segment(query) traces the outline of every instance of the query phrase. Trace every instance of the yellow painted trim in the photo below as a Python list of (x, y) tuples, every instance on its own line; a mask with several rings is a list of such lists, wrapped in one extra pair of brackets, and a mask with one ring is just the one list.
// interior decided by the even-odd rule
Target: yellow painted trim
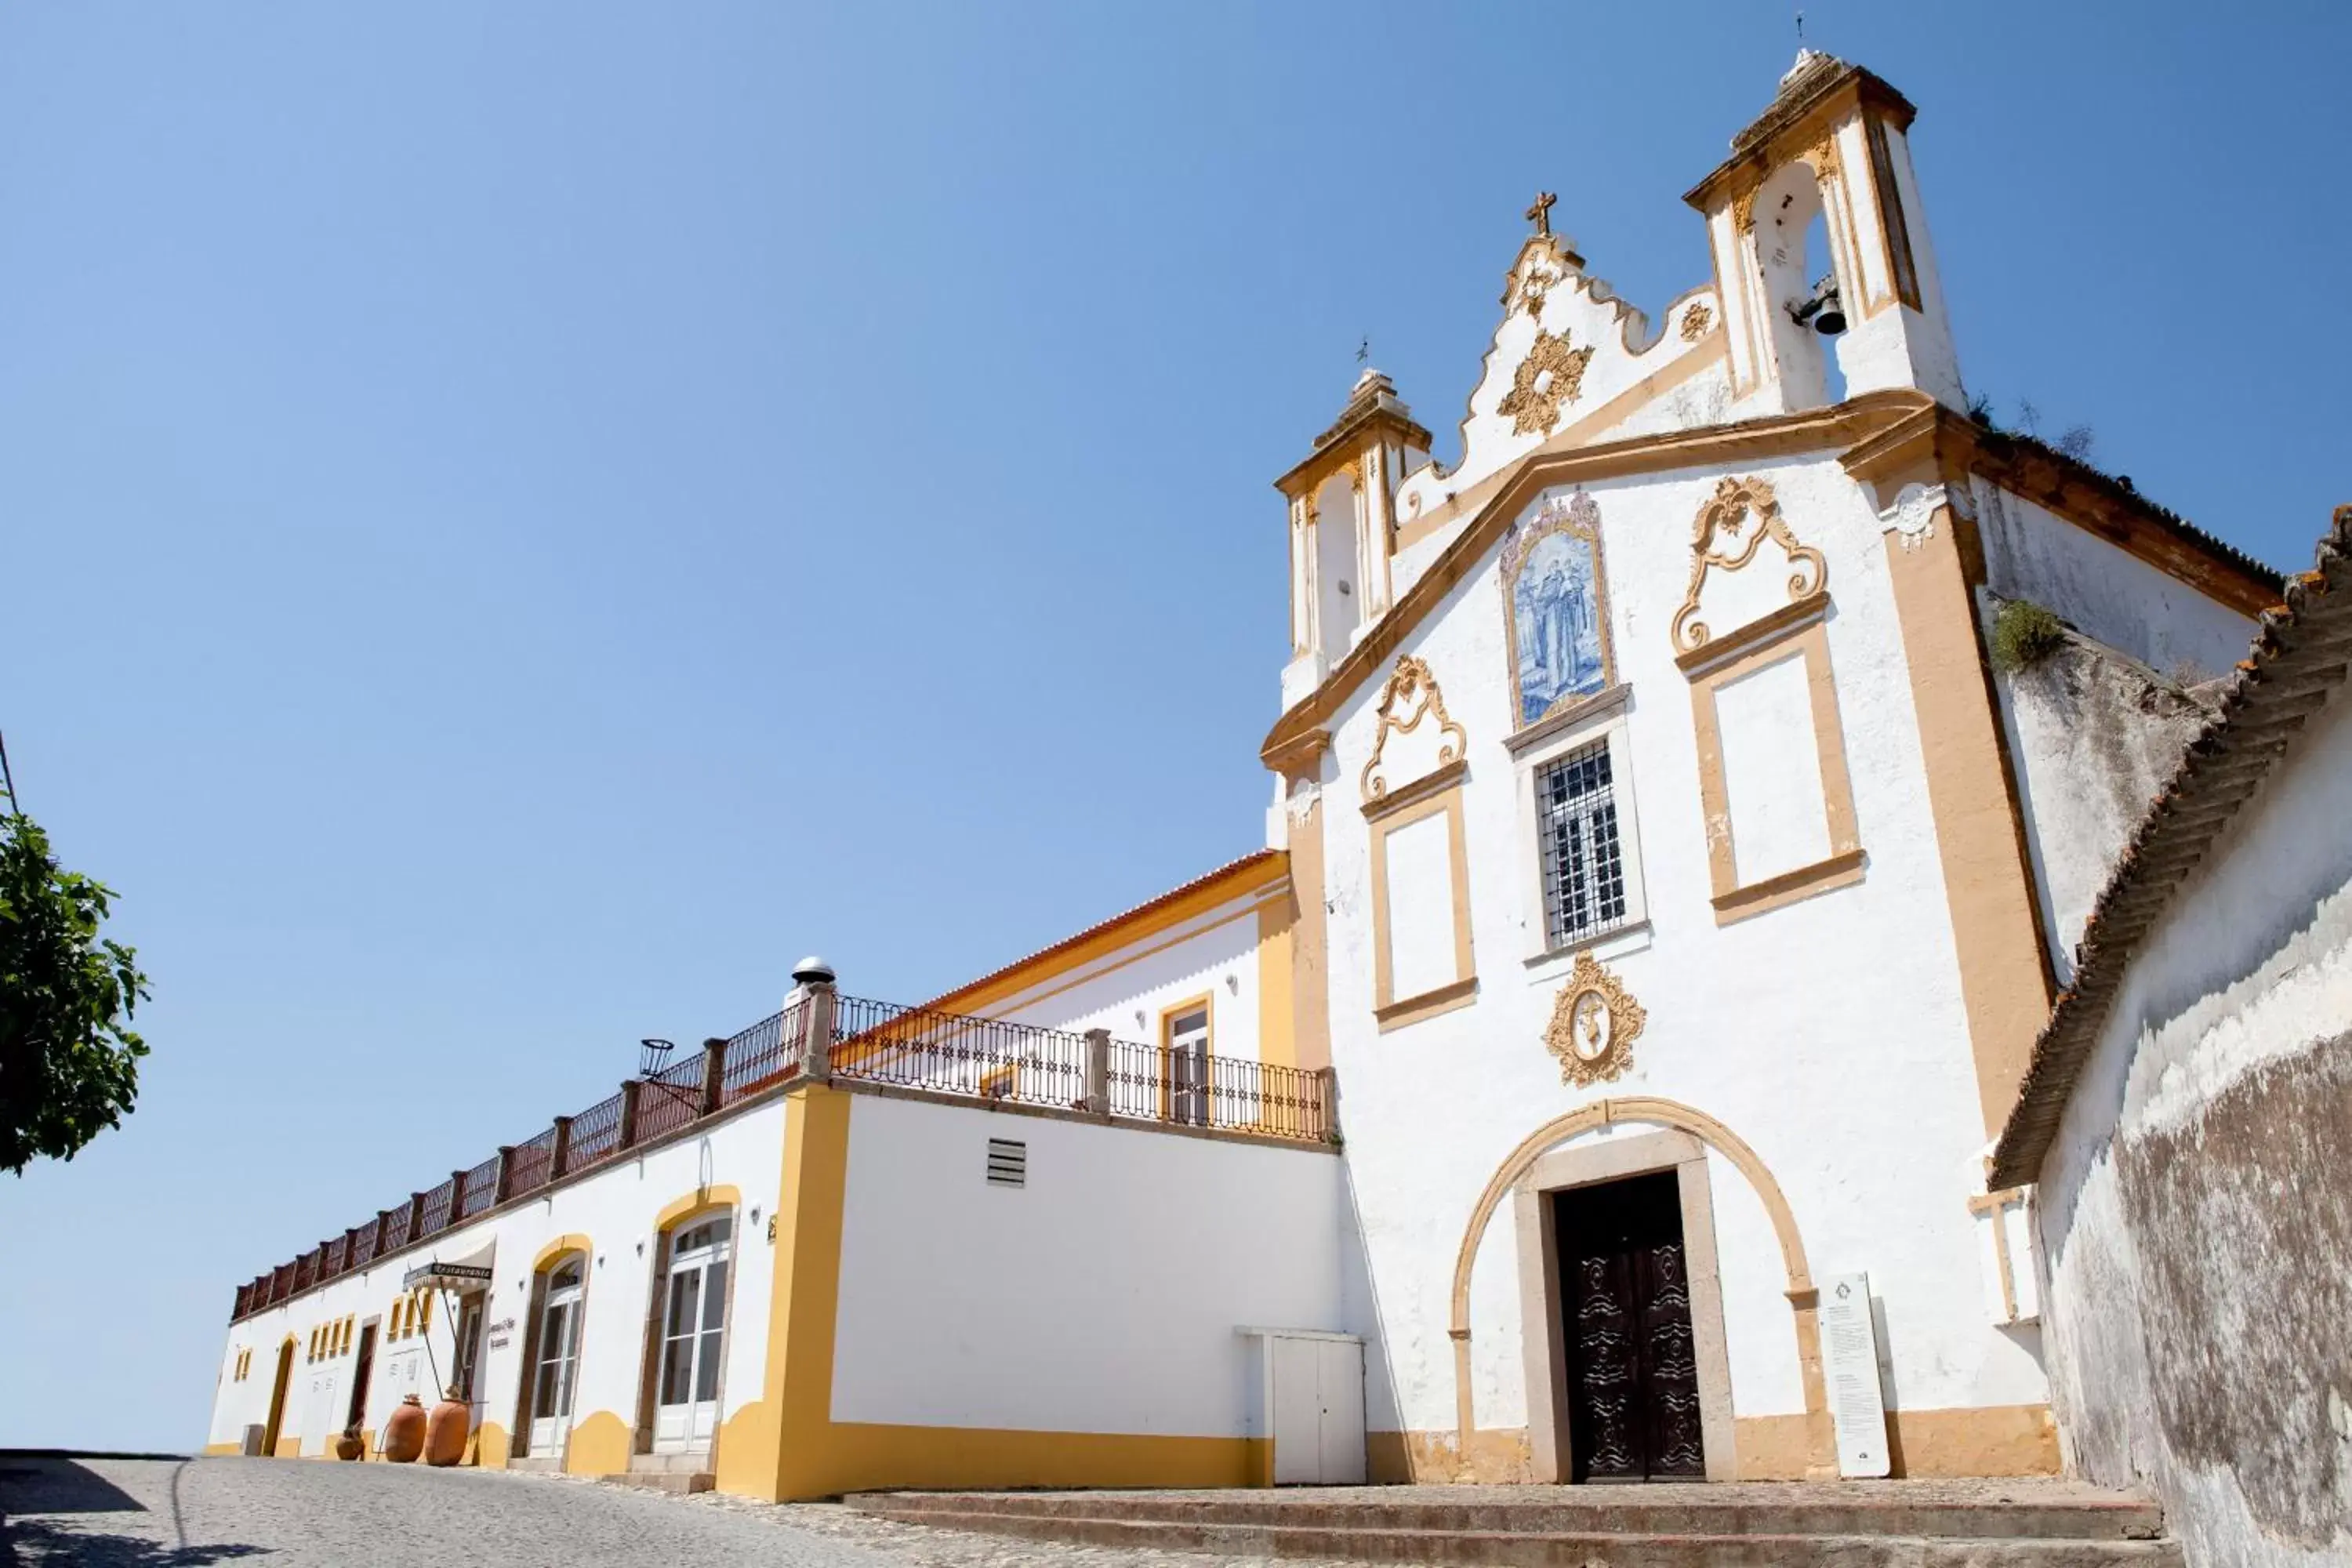
[(1054, 988), (1019, 996), (1015, 1010), (1029, 1008), (1143, 961), (1258, 913), (1270, 906), (1278, 906), (1283, 900), (1282, 895), (1278, 894), (1235, 910), (1225, 917), (1157, 943), (1122, 954), (1115, 962), (1077, 973)]
[(1291, 892), (1297, 915), (1291, 936), (1292, 1047), (1296, 1067), (1317, 1071), (1332, 1065), (1328, 1005), (1328, 922), (1325, 897), (1326, 853), (1322, 804), (1319, 794), (1297, 815), (1286, 804)]
[(1197, 1009), (1206, 1011), (1208, 1034), (1207, 1050), (1211, 1056), (1216, 1055), (1218, 1037), (1213, 991), (1194, 995), (1159, 1010), (1157, 1041), (1160, 1049), (1159, 1076), (1160, 1095), (1160, 1114), (1163, 1121), (1173, 1120), (1174, 1075), (1171, 1068), (1174, 1053), (1173, 1023), (1179, 1016)]
[[(1471, 928), (1463, 784), (1465, 773), (1457, 769), (1440, 771), (1445, 785), (1371, 820), (1370, 847), (1375, 994), (1374, 1012), (1383, 1029), (1400, 1026), (1466, 1001), (1476, 986)], [(1387, 837), (1402, 828), (1440, 814), (1446, 819), (1452, 923), (1455, 963), (1454, 978), (1412, 997), (1394, 995), (1389, 910), (1392, 900), (1388, 883)]]
[[(2055, 1421), (2048, 1404), (1888, 1411), (1889, 1454), (1894, 1477), (2007, 1477), (2058, 1474), (2061, 1468)], [(1807, 1478), (1807, 1417), (1801, 1414), (1734, 1417), (1734, 1440), (1739, 1480), (1794, 1480)]]
[(1249, 1486), (1272, 1470), (1271, 1439), (1183, 1436), (828, 1423), (823, 1452), (809, 1455), (800, 1499), (885, 1489), (1143, 1488), (1215, 1488)]
[(1297, 919), (1295, 898), (1266, 900), (1256, 906), (1257, 933), (1255, 969), (1258, 1000), (1258, 1058), (1264, 1063), (1289, 1067), (1297, 1066), (1297, 1040), (1294, 1034), (1293, 932)]
[(1452, 1431), (1368, 1431), (1367, 1436), (1367, 1479), (1373, 1485), (1451, 1483), (1465, 1479), (1482, 1484), (1524, 1484), (1532, 1479), (1531, 1447), (1526, 1427), (1480, 1429), (1475, 1433), (1465, 1460), (1457, 1434)]
[(587, 1236), (577, 1233), (567, 1233), (550, 1241), (534, 1255), (530, 1272), (533, 1274), (543, 1272), (562, 1258), (575, 1252), (593, 1257), (593, 1244)]
[(763, 1396), (726, 1419), (717, 1447), (716, 1485), (724, 1492), (772, 1500), (800, 1500), (885, 1488), (1242, 1486), (1271, 1472), (1270, 1444), (1263, 1439), (1046, 1432), (835, 1423), (830, 1419), (844, 1211), (855, 1097), (824, 1084), (795, 1084), (785, 1095), (786, 1121)]
[(577, 1421), (571, 1428), (562, 1466), (565, 1474), (597, 1476), (626, 1473), (634, 1446), (634, 1429), (618, 1415), (611, 1411), (598, 1410)]
[(1733, 463), (1746, 466), (1777, 458), (1865, 443), (1933, 404), (1926, 395), (1907, 388), (1866, 393), (1830, 407), (1744, 421), (1735, 425), (1636, 437), (1560, 452), (1539, 449), (1507, 467), (1464, 530), (1446, 544), (1385, 615), (1331, 668), (1318, 687), (1279, 717), (1261, 745), (1261, 758), (1272, 767), (1305, 732), (1320, 727), (1337, 713), (1344, 700), (1381, 669), (1408, 637), (1483, 560), (1508, 526), (1542, 490), (1555, 486)]
[[(1729, 924), (1862, 879), (1863, 859), (1822, 614), (1829, 601), (1822, 596), (1789, 608), (1804, 612), (1790, 624), (1768, 616), (1772, 633), (1757, 640), (1748, 632), (1738, 652), (1690, 676), (1690, 689), (1700, 773), (1699, 781), (1711, 883), (1711, 900), (1717, 925)], [(1829, 854), (1817, 862), (1744, 883), (1739, 881), (1717, 704), (1721, 689), (1748, 675), (1792, 658), (1804, 662)]]
[(1221, 906), (1274, 887), (1287, 874), (1286, 857), (1278, 852), (1265, 852), (1120, 916), (925, 1004), (928, 1009), (971, 1013), (1027, 992), (1080, 967), (1214, 910)]
[(778, 1500), (823, 1496), (840, 1489), (823, 1486), (829, 1427), (852, 1098), (825, 1085), (806, 1085), (788, 1091), (778, 1232), (774, 1246), (769, 1348), (764, 1375), (763, 1401), (774, 1414), (772, 1462), (763, 1451), (754, 1458), (769, 1483), (756, 1494)]
[(741, 1198), (739, 1189), (730, 1184), (715, 1184), (673, 1201), (663, 1207), (656, 1215), (654, 1227), (656, 1233), (667, 1231), (678, 1222), (703, 1210), (724, 1207), (740, 1208)]
[[(1594, 435), (1625, 420), (1658, 398), (1728, 358), (1727, 342), (1718, 328), (1684, 353), (1545, 440), (1531, 455), (1566, 451), (1584, 445)], [(1404, 552), (1463, 515), (1462, 497), (1455, 501), (1430, 510), (1398, 530), (1394, 552)], [(1671, 322), (1680, 300), (1660, 319)], [(1690, 294), (1706, 292), (1704, 285)]]
[(500, 1469), (508, 1467), (511, 1452), (511, 1438), (506, 1429), (498, 1423), (485, 1421), (475, 1435), (475, 1462), (479, 1468)]
[(240, 1455), (242, 1451), (242, 1442), (207, 1444), (202, 1450), (203, 1455), (209, 1457)]
[(1478, 992), (1478, 981), (1474, 974), (1413, 996), (1374, 1008), (1374, 1017), (1380, 1033), (1388, 1033), (1475, 1004)]
[(1910, 543), (1888, 534), (1885, 549), (1920, 740), (1927, 798), (1942, 868), (1985, 1128), (1993, 1136), (2003, 1127), (2051, 1003), (2051, 979), (2002, 732), (1958, 521), (1948, 506), (1937, 510), (1926, 534)]
[(278, 1440), (275, 1451), (271, 1457), (278, 1458), (297, 1458), (300, 1457), (300, 1440), (299, 1436), (281, 1436)]

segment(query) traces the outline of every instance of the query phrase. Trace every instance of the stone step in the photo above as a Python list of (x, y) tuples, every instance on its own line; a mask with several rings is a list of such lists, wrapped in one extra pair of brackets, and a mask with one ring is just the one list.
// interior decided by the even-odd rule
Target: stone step
[(1698, 1485), (1633, 1489), (1474, 1489), (1442, 1499), (1382, 1497), (1383, 1489), (1303, 1491), (874, 1494), (849, 1500), (864, 1510), (919, 1521), (934, 1511), (1025, 1518), (1106, 1519), (1142, 1524), (1549, 1534), (1626, 1533), (1664, 1536), (1891, 1536), (1942, 1539), (2148, 1541), (2162, 1537), (2161, 1510), (2143, 1499), (2099, 1493), (1960, 1500), (1896, 1492), (1823, 1492), (1810, 1488), (1766, 1489), (1766, 1496)]
[(1500, 1565), (1504, 1568), (2182, 1568), (2178, 1543), (2168, 1541), (1815, 1534), (1421, 1530), (1191, 1522), (1058, 1514), (884, 1508), (862, 1501), (860, 1506), (880, 1517), (1029, 1540), (1135, 1550), (1184, 1550), (1230, 1556), (1444, 1565)]
[(628, 1472), (598, 1477), (604, 1483), (681, 1495), (709, 1491), (715, 1487), (715, 1474), (706, 1471), (667, 1470), (635, 1470)]

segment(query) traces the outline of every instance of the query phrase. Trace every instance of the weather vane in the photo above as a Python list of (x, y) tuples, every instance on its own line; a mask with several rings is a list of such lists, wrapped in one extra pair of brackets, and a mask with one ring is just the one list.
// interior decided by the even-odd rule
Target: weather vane
[(1360, 344), (1355, 355), (1357, 362), (1360, 364), (1367, 364), (1369, 361), (1369, 336), (1360, 339)]

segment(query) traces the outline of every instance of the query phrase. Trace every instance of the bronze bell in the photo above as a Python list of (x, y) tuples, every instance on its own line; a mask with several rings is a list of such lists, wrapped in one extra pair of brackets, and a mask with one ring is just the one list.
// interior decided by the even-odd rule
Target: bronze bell
[(1847, 321), (1843, 310), (1838, 286), (1833, 273), (1825, 277), (1816, 284), (1812, 302), (1812, 325), (1817, 333), (1826, 337), (1833, 337), (1846, 331)]

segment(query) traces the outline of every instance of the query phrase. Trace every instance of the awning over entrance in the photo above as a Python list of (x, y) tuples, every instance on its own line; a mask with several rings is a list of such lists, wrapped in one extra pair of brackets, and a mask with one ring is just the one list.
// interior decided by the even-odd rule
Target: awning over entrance
[(493, 1279), (494, 1243), (446, 1260), (436, 1257), (408, 1269), (403, 1278), (403, 1289), (431, 1288), (462, 1293), (488, 1287)]

